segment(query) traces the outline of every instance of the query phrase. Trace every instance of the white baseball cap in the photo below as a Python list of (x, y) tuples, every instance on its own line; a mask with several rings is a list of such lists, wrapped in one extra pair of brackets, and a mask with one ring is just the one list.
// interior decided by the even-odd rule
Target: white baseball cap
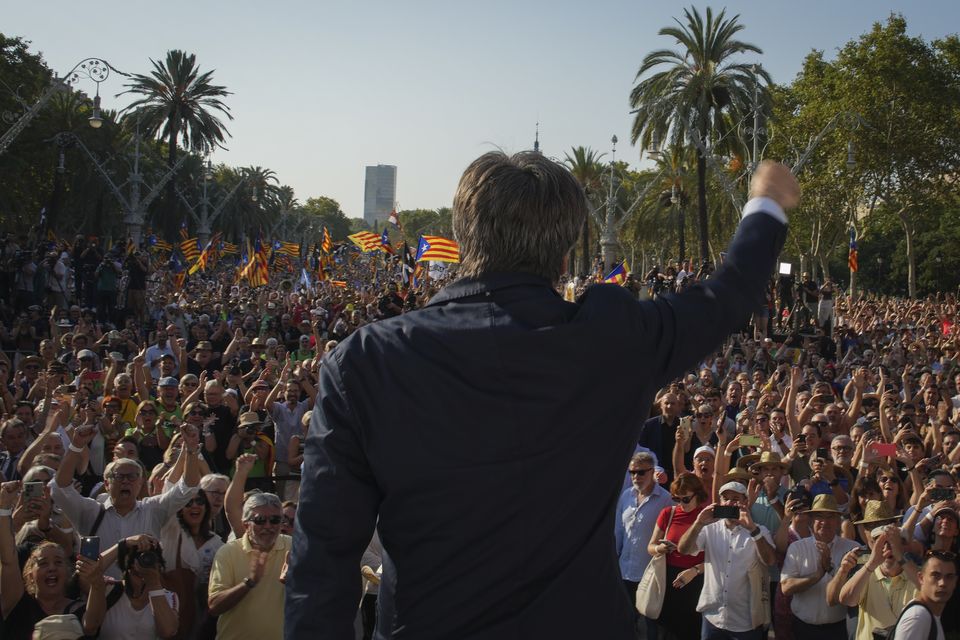
[(709, 454), (711, 456), (715, 458), (716, 454), (715, 450), (709, 445), (703, 445), (696, 449), (693, 457), (694, 459), (698, 456), (703, 453)]
[(747, 495), (747, 489), (742, 483), (733, 481), (735, 482), (729, 482), (723, 485), (720, 489), (719, 494), (723, 495), (722, 494), (727, 491), (733, 491), (741, 494), (745, 496)]

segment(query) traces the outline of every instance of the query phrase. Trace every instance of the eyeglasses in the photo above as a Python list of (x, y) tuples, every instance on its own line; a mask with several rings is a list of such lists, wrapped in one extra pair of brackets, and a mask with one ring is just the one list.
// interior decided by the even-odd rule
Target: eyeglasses
[(206, 415), (205, 411), (199, 410), (191, 410), (188, 414), (188, 416), (196, 416), (205, 417)]
[(115, 472), (111, 474), (111, 479), (118, 481), (132, 482), (140, 478), (140, 474), (136, 472), (126, 473), (119, 472)]
[(755, 419), (760, 422), (765, 422), (769, 421), (769, 418), (766, 416), (761, 416), (757, 415)]
[(688, 504), (695, 499), (696, 495), (690, 495), (688, 496), (672, 496), (673, 500), (684, 504)]
[(204, 506), (207, 504), (205, 499), (201, 497), (195, 497), (186, 503), (185, 507), (195, 506)]
[(714, 414), (710, 413), (702, 413), (697, 415), (700, 420), (708, 420), (712, 418)]
[(274, 525), (279, 525), (283, 520), (282, 516), (277, 515), (268, 517), (264, 516), (255, 516), (250, 518), (250, 522), (254, 523), (256, 525), (261, 526), (267, 523)]
[(847, 445), (839, 445), (837, 446), (830, 447), (835, 451), (851, 451), (853, 450), (853, 446)]
[(629, 475), (643, 476), (647, 473), (653, 469), (648, 468), (646, 469), (633, 470), (629, 470)]

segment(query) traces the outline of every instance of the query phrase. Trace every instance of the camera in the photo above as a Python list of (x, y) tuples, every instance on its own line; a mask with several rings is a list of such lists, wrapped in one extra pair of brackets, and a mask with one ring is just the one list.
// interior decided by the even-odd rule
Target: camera
[(157, 552), (153, 550), (148, 550), (137, 555), (135, 561), (141, 568), (150, 569), (155, 568), (159, 562), (159, 558)]
[(251, 437), (255, 436), (258, 432), (258, 429), (254, 426), (248, 426), (241, 430), (242, 434)]

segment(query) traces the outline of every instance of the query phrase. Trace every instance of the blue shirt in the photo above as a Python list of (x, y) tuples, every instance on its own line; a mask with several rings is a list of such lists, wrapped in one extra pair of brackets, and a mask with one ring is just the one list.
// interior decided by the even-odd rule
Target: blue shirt
[(621, 575), (624, 580), (639, 582), (651, 558), (646, 548), (650, 541), (659, 515), (663, 509), (674, 505), (671, 495), (658, 485), (654, 485), (653, 491), (648, 496), (641, 498), (638, 505), (639, 491), (634, 485), (622, 492), (617, 505), (617, 516), (615, 526), (615, 537)]

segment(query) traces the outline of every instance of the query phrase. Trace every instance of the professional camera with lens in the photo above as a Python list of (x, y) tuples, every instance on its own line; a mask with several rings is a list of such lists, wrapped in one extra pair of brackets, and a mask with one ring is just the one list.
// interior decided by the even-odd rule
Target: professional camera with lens
[(254, 437), (258, 432), (257, 426), (247, 426), (241, 429), (241, 434), (248, 437)]
[(135, 556), (135, 561), (141, 568), (151, 569), (156, 567), (159, 562), (159, 557), (156, 551), (152, 550), (149, 550), (144, 552), (140, 553)]

